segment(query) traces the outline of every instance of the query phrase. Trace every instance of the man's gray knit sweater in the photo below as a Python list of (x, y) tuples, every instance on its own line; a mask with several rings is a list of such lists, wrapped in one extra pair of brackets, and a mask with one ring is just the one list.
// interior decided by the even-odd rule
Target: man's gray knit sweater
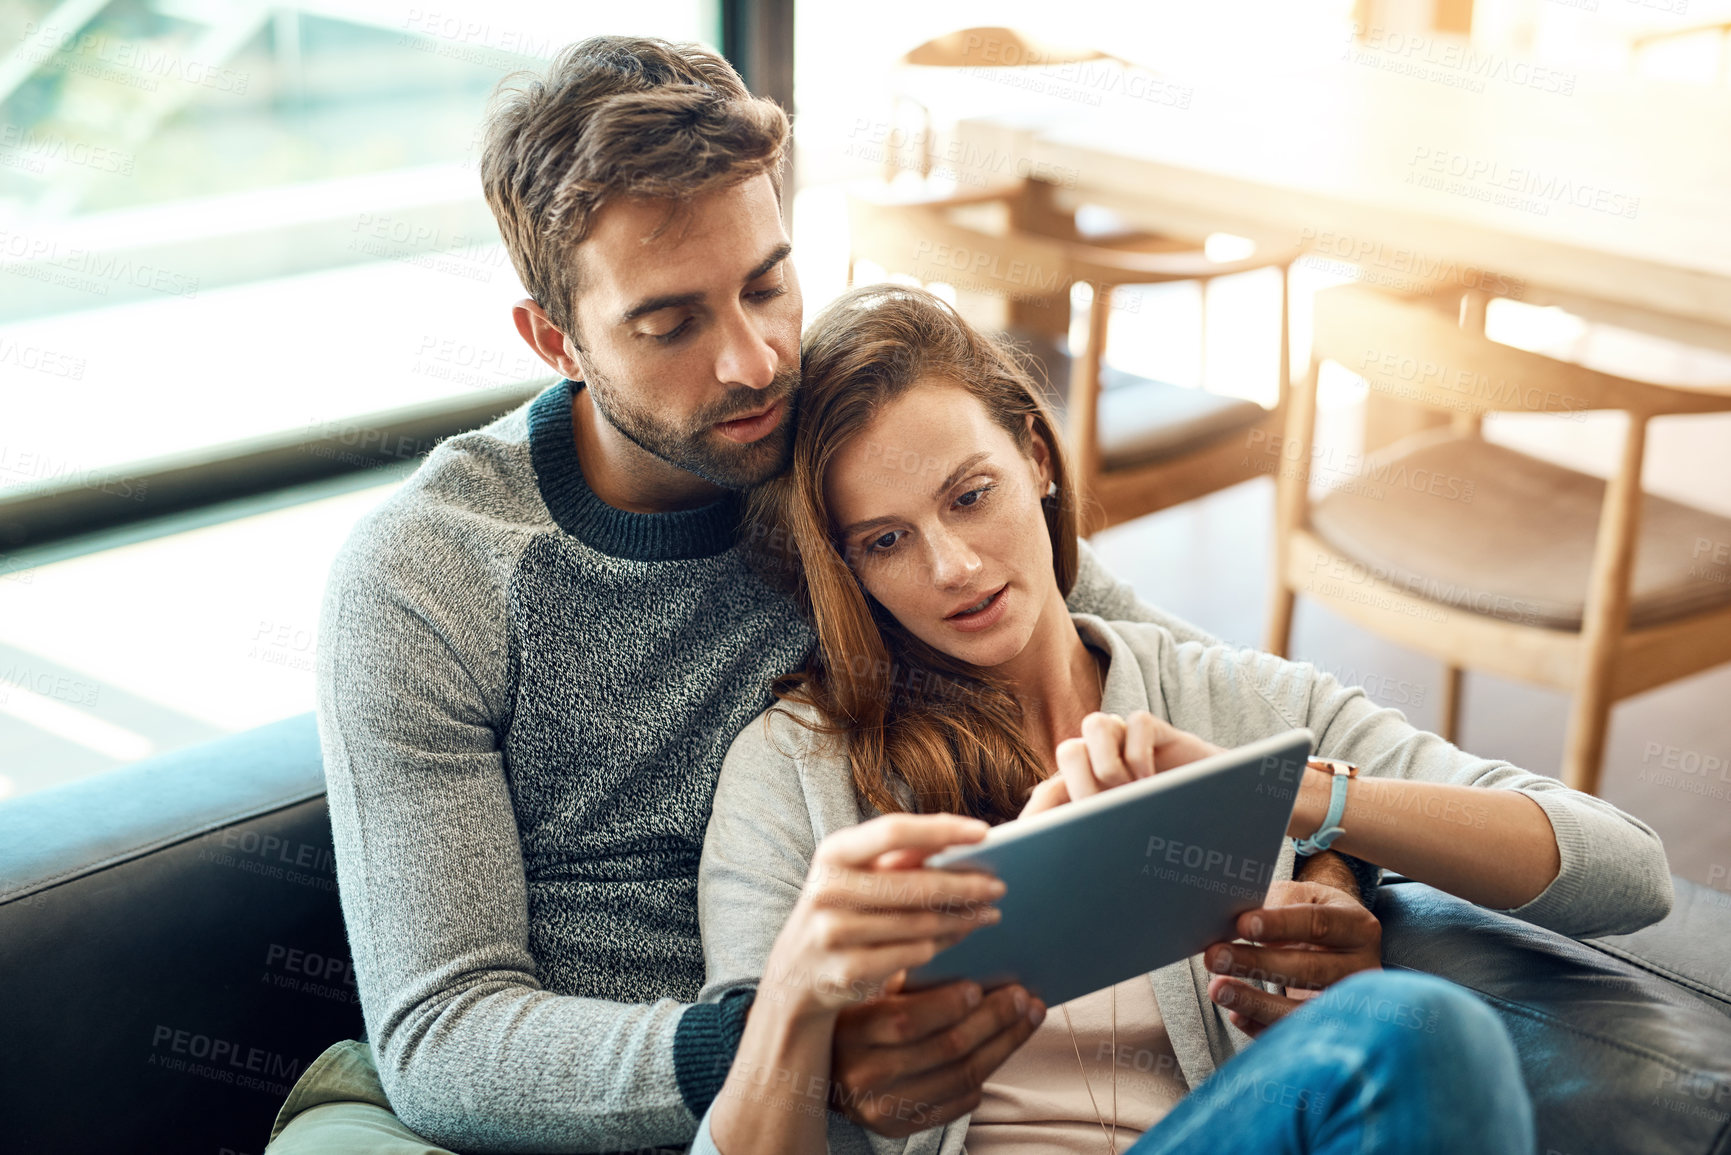
[[(602, 503), (584, 482), (573, 441), (570, 403), (580, 385), (563, 381), (487, 428), (444, 441), (399, 491), (359, 523), (334, 565), (320, 621), (317, 705), (342, 899), (367, 1032), (387, 1097), (403, 1122), (432, 1141), (467, 1152), (578, 1152), (688, 1143), (731, 1062), (750, 997), (692, 1006), (705, 979), (695, 897), (698, 868), (719, 767), (735, 735), (770, 703), (769, 682), (803, 662), (813, 637), (792, 606), (750, 568), (737, 537), (738, 498), (667, 515), (626, 513)], [(1072, 608), (1110, 618), (1156, 619), (1184, 639), (1213, 640), (1185, 623), (1142, 606), (1085, 551)]]

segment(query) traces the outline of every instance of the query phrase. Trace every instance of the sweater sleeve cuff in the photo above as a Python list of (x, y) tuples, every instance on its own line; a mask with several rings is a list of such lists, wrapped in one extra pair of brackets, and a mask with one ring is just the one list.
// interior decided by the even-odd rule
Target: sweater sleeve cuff
[(1559, 872), (1542, 892), (1525, 904), (1502, 912), (1546, 928), (1568, 933), (1575, 906), (1582, 899), (1584, 880), (1588, 877), (1587, 864), (1589, 846), (1577, 813), (1564, 791), (1521, 791), (1542, 808), (1553, 829), (1559, 853)]
[(755, 990), (745, 988), (729, 992), (717, 1002), (692, 1004), (683, 1014), (676, 1029), (673, 1048), (676, 1081), (682, 1098), (694, 1116), (702, 1118), (720, 1090), (736, 1054)]

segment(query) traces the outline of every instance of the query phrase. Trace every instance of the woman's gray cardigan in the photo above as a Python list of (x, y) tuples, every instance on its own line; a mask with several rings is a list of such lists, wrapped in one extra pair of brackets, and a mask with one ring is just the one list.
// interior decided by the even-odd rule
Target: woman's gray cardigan
[[(1436, 735), (1415, 729), (1397, 709), (1376, 707), (1360, 688), (1348, 688), (1313, 666), (1249, 649), (1179, 640), (1161, 625), (1072, 615), (1086, 641), (1111, 653), (1103, 709), (1121, 716), (1140, 708), (1228, 749), (1290, 728), (1307, 727), (1317, 736), (1317, 755), (1356, 762), (1364, 776), (1403, 778), (1523, 791), (1543, 808), (1556, 834), (1561, 863), (1559, 875), (1539, 896), (1508, 914), (1573, 937), (1626, 933), (1663, 918), (1673, 902), (1670, 874), (1662, 843), (1653, 829), (1604, 801), (1501, 761), (1470, 756)], [(702, 1001), (757, 983), (776, 935), (796, 902), (818, 841), (834, 830), (865, 820), (846, 762), (833, 745), (772, 708), (736, 737), (721, 771), (700, 868), (699, 907), (708, 974)], [(1250, 1042), (1205, 995), (1210, 976), (1198, 955), (1152, 971), (1149, 976), (1184, 1078), (1192, 1089)], [(958, 1155), (969, 1119), (892, 1141), (830, 1115), (830, 1151), (902, 1155)], [(1294, 855), (1289, 838), (1284, 843), (1273, 878), (1291, 879)], [(714, 1152), (705, 1115), (692, 1154)]]

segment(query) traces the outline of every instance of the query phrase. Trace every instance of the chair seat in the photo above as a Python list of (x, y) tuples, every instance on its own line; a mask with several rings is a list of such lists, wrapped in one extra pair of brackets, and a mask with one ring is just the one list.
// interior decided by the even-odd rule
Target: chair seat
[[(1227, 434), (1254, 425), (1270, 412), (1254, 402), (1144, 378), (1107, 365), (1101, 368), (1101, 388), (1096, 417), (1102, 465), (1107, 471), (1154, 463), (1181, 454)], [(1071, 360), (1063, 341), (1014, 330), (1009, 335), (1012, 342), (1032, 357), (1047, 381), (1046, 395), (1060, 415), (1065, 416)]]
[(1139, 377), (1104, 367), (1097, 416), (1102, 466), (1108, 471), (1152, 463), (1171, 458), (1261, 421), (1270, 411), (1251, 401)]
[[(1605, 481), (1478, 439), (1442, 431), (1417, 434), (1372, 457), (1356, 476), (1311, 505), (1310, 525), (1332, 549), (1367, 568), (1372, 575), (1429, 600), (1508, 621), (1563, 630), (1580, 630), (1605, 489)], [(1630, 595), (1629, 627), (1640, 628), (1731, 603), (1731, 570), (1702, 561), (1701, 544), (1731, 541), (1731, 520), (1650, 494), (1643, 494)]]

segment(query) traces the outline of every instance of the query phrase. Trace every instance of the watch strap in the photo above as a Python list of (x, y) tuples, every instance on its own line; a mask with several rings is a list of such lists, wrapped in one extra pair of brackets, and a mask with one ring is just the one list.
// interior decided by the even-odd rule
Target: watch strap
[(1332, 776), (1330, 805), (1318, 830), (1307, 838), (1294, 841), (1295, 854), (1308, 856), (1327, 849), (1345, 830), (1340, 824), (1345, 809), (1348, 783), (1358, 772), (1357, 766), (1341, 759), (1309, 759), (1307, 767), (1329, 772)]

